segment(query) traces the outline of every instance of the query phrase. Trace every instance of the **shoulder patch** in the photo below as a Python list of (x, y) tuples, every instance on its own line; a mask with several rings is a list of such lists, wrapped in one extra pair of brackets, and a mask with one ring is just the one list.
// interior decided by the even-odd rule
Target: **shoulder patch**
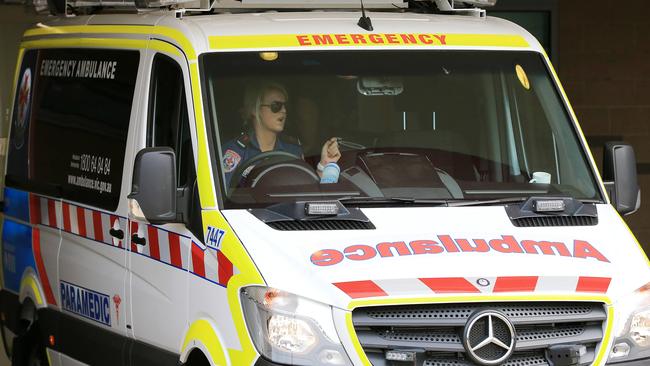
[(238, 153), (233, 150), (229, 149), (227, 149), (224, 154), (223, 157), (223, 167), (226, 173), (231, 173), (237, 166), (240, 162), (241, 161), (241, 157)]

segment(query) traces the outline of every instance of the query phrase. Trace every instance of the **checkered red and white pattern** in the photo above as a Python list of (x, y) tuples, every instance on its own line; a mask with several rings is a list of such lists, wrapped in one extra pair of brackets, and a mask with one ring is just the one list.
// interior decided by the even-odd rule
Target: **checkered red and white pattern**
[[(146, 240), (146, 245), (138, 245), (131, 243), (130, 248), (126, 248), (123, 240), (115, 239), (110, 233), (111, 228), (124, 230), (127, 226), (127, 219), (114, 215), (35, 195), (30, 195), (30, 220), (32, 224), (48, 226), (98, 242), (129, 250), (157, 261), (165, 263), (182, 270), (187, 270), (198, 276), (218, 284), (225, 286), (229, 279), (237, 272), (232, 263), (221, 251), (215, 251), (195, 242), (189, 237), (168, 231), (152, 225), (131, 221), (131, 232)], [(191, 246), (191, 254), (185, 249)]]
[(602, 277), (590, 277), (582, 276), (560, 277), (520, 276), (507, 276), (505, 277), (470, 278), (458, 277), (373, 280), (342, 282), (332, 284), (354, 299), (375, 297), (398, 296), (409, 296), (426, 293), (443, 294), (517, 293), (526, 292), (566, 292), (589, 293), (607, 293), (612, 278)]

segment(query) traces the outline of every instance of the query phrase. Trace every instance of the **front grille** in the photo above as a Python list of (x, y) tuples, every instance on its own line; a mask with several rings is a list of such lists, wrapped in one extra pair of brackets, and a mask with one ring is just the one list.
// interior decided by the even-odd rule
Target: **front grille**
[(275, 230), (286, 231), (298, 231), (321, 230), (370, 230), (375, 229), (373, 223), (356, 220), (287, 220), (285, 221), (280, 221), (268, 222), (267, 224)]
[(515, 227), (541, 227), (564, 226), (594, 226), (598, 224), (598, 217), (586, 216), (543, 216), (538, 217), (524, 217), (511, 220)]
[(595, 351), (603, 336), (603, 324), (606, 320), (606, 313), (603, 304), (582, 302), (545, 302), (539, 303), (427, 304), (423, 305), (370, 307), (354, 309), (353, 314), (353, 321), (356, 333), (367, 356), (374, 366), (391, 366), (390, 362), (385, 360), (385, 353), (390, 350), (414, 350), (420, 353), (418, 366), (466, 366), (475, 365), (465, 354), (462, 340), (462, 336), (466, 323), (475, 312), (487, 309), (497, 310), (505, 315), (514, 325), (516, 332), (516, 347), (514, 352), (503, 365), (510, 366), (551, 366), (546, 357), (546, 350), (553, 345), (585, 345), (587, 352), (581, 359), (581, 364), (590, 364), (595, 358)]
[[(543, 354), (516, 354), (503, 364), (503, 366), (551, 366)], [(473, 366), (474, 364), (468, 361), (450, 358), (432, 358), (424, 361), (423, 366)]]

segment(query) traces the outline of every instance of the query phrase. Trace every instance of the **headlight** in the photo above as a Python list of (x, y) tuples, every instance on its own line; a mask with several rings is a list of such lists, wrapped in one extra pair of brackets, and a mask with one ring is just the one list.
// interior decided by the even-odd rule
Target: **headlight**
[(342, 346), (334, 325), (331, 307), (317, 302), (271, 288), (254, 286), (246, 288), (242, 291), (242, 301), (245, 318), (249, 332), (258, 351), (269, 360), (280, 363), (292, 365), (299, 365), (346, 366), (351, 365), (350, 360)]
[(614, 330), (617, 337), (614, 342), (609, 357), (610, 362), (618, 362), (650, 357), (650, 282), (630, 295), (618, 301), (616, 305), (617, 313), (620, 321)]

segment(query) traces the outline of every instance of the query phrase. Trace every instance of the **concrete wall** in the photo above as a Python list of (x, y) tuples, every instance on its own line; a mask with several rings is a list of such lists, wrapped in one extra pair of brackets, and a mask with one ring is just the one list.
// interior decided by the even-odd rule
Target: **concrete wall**
[(628, 224), (648, 253), (650, 249), (650, 20), (643, 10), (648, 4), (647, 0), (630, 0), (625, 2), (606, 0), (561, 0), (559, 4), (559, 62), (557, 66), (560, 76), (599, 165), (602, 166), (602, 145), (603, 141), (623, 139), (634, 146), (639, 164), (639, 180), (642, 191), (642, 207), (638, 212), (625, 218)]

